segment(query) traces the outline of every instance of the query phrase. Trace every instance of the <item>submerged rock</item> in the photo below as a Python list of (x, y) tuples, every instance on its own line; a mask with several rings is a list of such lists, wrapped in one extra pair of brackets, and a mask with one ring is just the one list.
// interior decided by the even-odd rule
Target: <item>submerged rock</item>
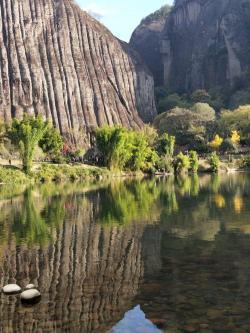
[(4, 286), (2, 290), (5, 294), (13, 294), (21, 292), (21, 287), (16, 284), (11, 284)]
[(23, 302), (32, 303), (38, 301), (41, 297), (41, 293), (36, 289), (30, 289), (23, 291), (21, 294), (21, 299)]

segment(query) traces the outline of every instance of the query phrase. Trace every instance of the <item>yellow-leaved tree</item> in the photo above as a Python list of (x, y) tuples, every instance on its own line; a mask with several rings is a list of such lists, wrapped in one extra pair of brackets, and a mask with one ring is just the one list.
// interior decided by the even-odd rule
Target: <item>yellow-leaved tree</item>
[(222, 138), (217, 134), (216, 134), (213, 140), (208, 144), (210, 148), (214, 149), (215, 150), (219, 149), (223, 142), (223, 138)]
[(241, 139), (240, 135), (237, 130), (233, 130), (231, 133), (231, 140), (233, 144), (239, 144)]

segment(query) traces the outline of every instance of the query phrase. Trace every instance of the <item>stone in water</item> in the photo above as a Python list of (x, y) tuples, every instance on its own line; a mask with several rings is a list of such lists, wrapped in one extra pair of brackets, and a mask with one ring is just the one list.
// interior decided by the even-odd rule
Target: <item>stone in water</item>
[(5, 286), (4, 285), (3, 289), (2, 289), (5, 294), (13, 294), (21, 292), (21, 290), (20, 286), (19, 286), (16, 284), (10, 284)]
[(35, 289), (35, 285), (33, 284), (29, 284), (24, 288), (27, 290), (31, 289)]
[(30, 290), (25, 290), (25, 291), (21, 293), (21, 300), (25, 302), (32, 302), (38, 300), (41, 296), (40, 292), (36, 289), (28, 289)]

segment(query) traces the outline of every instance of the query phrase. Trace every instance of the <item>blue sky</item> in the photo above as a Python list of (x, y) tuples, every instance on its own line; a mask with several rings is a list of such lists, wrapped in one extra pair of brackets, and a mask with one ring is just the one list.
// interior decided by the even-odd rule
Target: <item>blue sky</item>
[(106, 0), (76, 0), (80, 6), (84, 9), (92, 12), (96, 14), (100, 17), (101, 22), (105, 25), (111, 30), (114, 35), (123, 40), (128, 41), (134, 29), (139, 23), (141, 19), (145, 17), (167, 3), (172, 4), (173, 0)]

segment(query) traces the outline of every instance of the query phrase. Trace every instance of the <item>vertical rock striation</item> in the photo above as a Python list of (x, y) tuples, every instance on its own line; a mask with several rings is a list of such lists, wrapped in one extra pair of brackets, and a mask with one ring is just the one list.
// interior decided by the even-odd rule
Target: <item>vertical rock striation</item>
[[(250, 0), (244, 0), (232, 1), (230, 0), (177, 0), (170, 13), (165, 18), (165, 25), (162, 29), (159, 38), (161, 46), (158, 52), (159, 63), (161, 68), (153, 72), (156, 82), (159, 82), (158, 72), (164, 73), (163, 84), (173, 91), (188, 92), (201, 88), (210, 89), (216, 87), (226, 89), (242, 89), (243, 86), (250, 86), (249, 74), (250, 70), (250, 62), (248, 57), (250, 46), (250, 23), (249, 19), (250, 13)], [(143, 52), (146, 48), (149, 50), (155, 47), (145, 35), (137, 37), (136, 31), (143, 29), (139, 27), (135, 32), (132, 39), (132, 45), (140, 45), (136, 48), (147, 62), (149, 53)], [(147, 45), (140, 46), (141, 41)], [(162, 26), (162, 17), (159, 22)]]
[(73, 136), (82, 131), (88, 133), (92, 127), (100, 126), (104, 124), (121, 124), (128, 127), (136, 128), (142, 126), (142, 119), (148, 121), (154, 116), (155, 112), (153, 89), (154, 84), (151, 76), (137, 55), (124, 43), (119, 41), (102, 25), (83, 11), (71, 0), (2, 0), (0, 4), (0, 115), (7, 122), (13, 117), (20, 117), (25, 113), (40, 114), (53, 121), (63, 134)]

